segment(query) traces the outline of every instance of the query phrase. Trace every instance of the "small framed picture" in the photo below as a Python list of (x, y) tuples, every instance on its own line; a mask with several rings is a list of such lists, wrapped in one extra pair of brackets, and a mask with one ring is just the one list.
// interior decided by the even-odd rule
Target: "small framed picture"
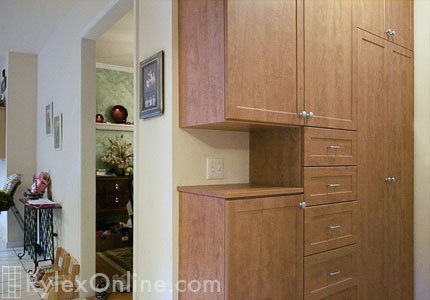
[(62, 149), (63, 130), (62, 121), (62, 115), (60, 112), (60, 114), (54, 117), (53, 125), (54, 143), (54, 150), (61, 151)]
[(46, 105), (45, 109), (46, 125), (46, 134), (47, 136), (51, 136), (53, 132), (52, 128), (53, 118), (53, 102), (49, 103), (51, 104)]
[(163, 93), (164, 83), (164, 68), (163, 66), (164, 54), (162, 50), (156, 54), (146, 59), (140, 63), (141, 92), (140, 101), (140, 118), (142, 119), (152, 117), (158, 115), (163, 114), (164, 104), (164, 97)]

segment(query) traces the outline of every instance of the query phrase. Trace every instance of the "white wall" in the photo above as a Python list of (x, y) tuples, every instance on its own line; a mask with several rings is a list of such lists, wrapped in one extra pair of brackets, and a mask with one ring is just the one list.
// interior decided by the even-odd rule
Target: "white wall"
[[(37, 139), (37, 170), (50, 172), (52, 179), (52, 186), (53, 200), (62, 204), (62, 210), (55, 213), (55, 229), (59, 234), (58, 244), (68, 250), (81, 264), (81, 278), (86, 278), (95, 271), (94, 248), (86, 245), (81, 231), (86, 231), (90, 236), (92, 231), (95, 239), (95, 227), (94, 220), (89, 223), (82, 223), (81, 204), (81, 164), (85, 164), (85, 160), (81, 162), (81, 136), (80, 132), (81, 118), (81, 32), (95, 16), (109, 1), (105, 0), (87, 1), (74, 1), (73, 7), (41, 50), (39, 54), (38, 65), (38, 74)], [(53, 138), (45, 136), (45, 106), (54, 101), (54, 114), (63, 113), (63, 151), (54, 151)], [(95, 204), (95, 198), (87, 200)]]
[(415, 174), (414, 178), (415, 182), (415, 277), (415, 299), (420, 300), (425, 300), (430, 299), (430, 149), (430, 39), (430, 1), (426, 0), (415, 0), (415, 43), (414, 47), (415, 57)]
[[(36, 129), (37, 93), (37, 56), (35, 55), (16, 53), (10, 52), (8, 58), (8, 82), (6, 113), (6, 153), (7, 175), (14, 173), (20, 173), (24, 174), (21, 185), (16, 192), (14, 201), (23, 217), (23, 205), (18, 201), (22, 196), (25, 190), (32, 184), (33, 178), (33, 174), (36, 173), (36, 140), (37, 136)], [(8, 211), (8, 246), (16, 246), (23, 245), (23, 231), (18, 225), (14, 215)]]
[[(170, 299), (177, 296), (169, 290), (177, 279), (178, 263), (178, 194), (176, 189), (178, 185), (234, 183), (249, 182), (249, 138), (248, 133), (189, 129), (179, 129), (178, 114), (178, 95), (177, 0), (139, 0), (138, 35), (139, 45), (138, 62), (161, 50), (165, 50), (165, 112), (163, 116), (145, 120), (138, 120), (136, 124), (135, 212), (135, 246), (136, 260), (135, 264), (138, 278), (153, 281), (164, 280), (169, 286), (166, 292), (161, 294), (144, 292), (136, 294), (136, 299)], [(225, 161), (225, 172), (224, 180), (207, 181), (205, 177), (206, 173), (206, 157), (223, 157)]]

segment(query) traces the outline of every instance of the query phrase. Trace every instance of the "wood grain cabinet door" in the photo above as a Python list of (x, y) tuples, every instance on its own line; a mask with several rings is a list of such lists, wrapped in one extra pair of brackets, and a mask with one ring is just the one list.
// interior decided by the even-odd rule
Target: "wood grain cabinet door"
[(413, 205), (413, 103), (413, 53), (392, 43), (389, 48), (390, 52), (389, 60), (388, 85), (388, 99), (387, 114), (388, 120), (386, 133), (388, 158), (386, 167), (388, 176), (396, 178), (394, 182), (387, 183), (388, 196), (385, 205), (385, 233), (384, 237), (386, 262), (385, 267), (385, 283), (388, 287), (386, 299), (413, 299)]
[(336, 1), (304, 0), (304, 91), (305, 111), (308, 113), (313, 112), (314, 118), (306, 118), (306, 124), (312, 126), (326, 127), (344, 129), (356, 129), (356, 105), (352, 94), (353, 32), (354, 34), (352, 14), (353, 0)]
[(226, 68), (227, 72), (226, 85), (226, 119), (275, 123), (299, 124), (299, 111), (303, 106), (298, 104), (297, 72), (298, 68), (297, 33), (297, 16), (301, 0), (257, 0), (253, 1), (245, 0), (225, 0), (226, 25)]
[(303, 209), (297, 205), (304, 199), (302, 195), (274, 197), (227, 201), (226, 218), (227, 227), (226, 238), (227, 242), (226, 249), (226, 299), (242, 300), (279, 299), (303, 299)]
[(388, 46), (389, 42), (365, 31), (358, 30), (356, 60), (357, 79), (354, 87), (355, 95), (358, 99), (358, 112), (359, 116), (358, 129), (358, 155), (357, 178), (357, 194), (360, 205), (360, 226), (361, 266), (362, 280), (358, 286), (359, 294), (359, 299), (387, 299), (385, 295), (384, 266), (385, 261), (384, 250), (384, 237), (386, 233), (384, 218), (385, 211), (386, 195), (388, 187), (385, 179), (388, 175), (385, 169), (385, 165), (388, 158), (385, 146), (386, 115), (387, 109), (387, 92), (388, 88), (385, 74), (389, 65), (389, 53)]
[(385, 8), (386, 12), (387, 23), (386, 27), (391, 29), (394, 32), (390, 35), (387, 35), (391, 41), (404, 47), (409, 49), (413, 49), (413, 11), (414, 9), (413, 0), (386, 0)]

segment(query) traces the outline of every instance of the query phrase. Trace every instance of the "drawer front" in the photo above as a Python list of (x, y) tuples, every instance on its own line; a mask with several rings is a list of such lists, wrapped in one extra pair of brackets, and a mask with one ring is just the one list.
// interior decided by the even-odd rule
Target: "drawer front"
[(348, 288), (344, 290), (337, 292), (336, 292), (333, 294), (323, 298), (320, 299), (323, 300), (356, 300), (357, 298), (357, 286), (353, 286), (355, 287)]
[(124, 208), (130, 199), (130, 193), (128, 185), (128, 181), (124, 180), (120, 180), (116, 181), (112, 180), (107, 182), (107, 195), (105, 204), (105, 208), (110, 209), (117, 209)]
[(304, 195), (307, 206), (332, 203), (356, 200), (356, 166), (350, 167), (304, 167)]
[(304, 263), (304, 281), (305, 299), (322, 299), (357, 285), (357, 245), (345, 247), (306, 257)]
[(355, 131), (335, 130), (331, 129), (311, 128), (307, 127), (304, 128), (303, 163), (304, 166), (322, 166), (345, 165), (356, 165), (357, 141)]
[(326, 205), (305, 208), (305, 255), (308, 255), (336, 248), (356, 243), (358, 240), (358, 221), (359, 223), (357, 201), (352, 202)]

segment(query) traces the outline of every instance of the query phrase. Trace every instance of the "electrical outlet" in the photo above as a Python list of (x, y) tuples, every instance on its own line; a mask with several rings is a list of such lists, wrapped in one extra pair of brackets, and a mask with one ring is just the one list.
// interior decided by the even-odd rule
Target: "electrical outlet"
[(222, 158), (207, 158), (207, 176), (206, 176), (208, 180), (215, 179), (223, 179), (224, 177), (224, 159)]

